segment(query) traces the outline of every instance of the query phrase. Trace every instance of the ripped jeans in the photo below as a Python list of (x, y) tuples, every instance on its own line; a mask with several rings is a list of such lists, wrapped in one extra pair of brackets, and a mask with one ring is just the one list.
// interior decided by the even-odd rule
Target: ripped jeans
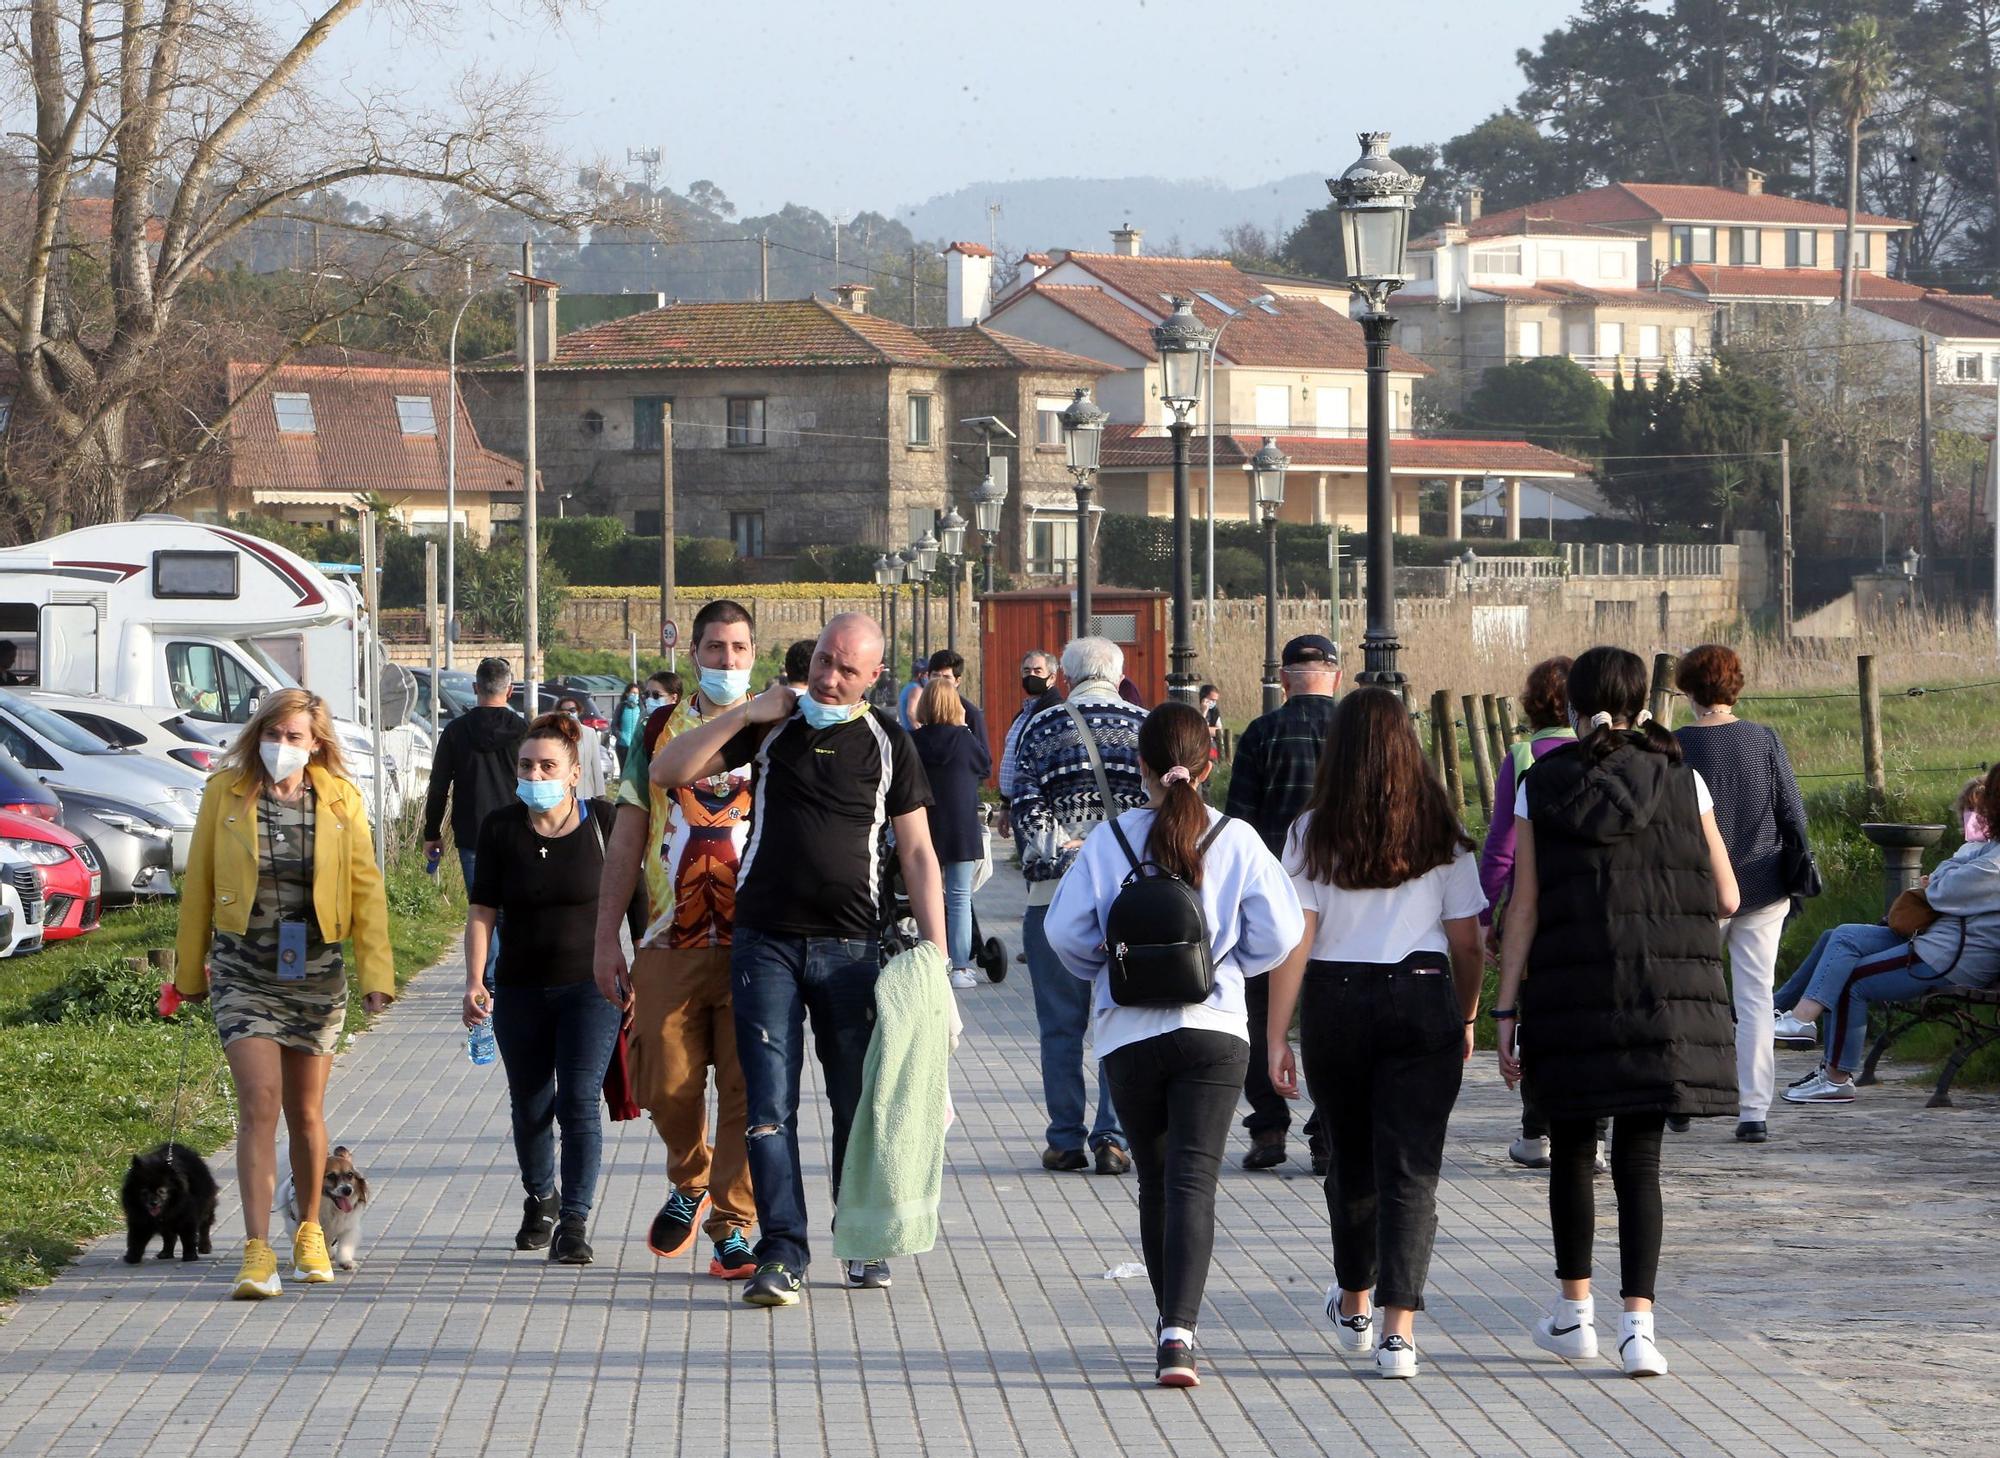
[(806, 1015), (811, 1015), (814, 1047), (831, 1107), (832, 1147), (829, 1180), (836, 1203), (847, 1140), (862, 1091), (864, 1062), (875, 1019), (875, 987), (880, 969), (879, 945), (875, 940), (784, 936), (737, 927), (731, 951), (731, 989), (738, 1055), (748, 1101), (748, 1158), (760, 1232), (755, 1254), (759, 1264), (780, 1262), (802, 1277), (809, 1263), (808, 1224), (797, 1129)]

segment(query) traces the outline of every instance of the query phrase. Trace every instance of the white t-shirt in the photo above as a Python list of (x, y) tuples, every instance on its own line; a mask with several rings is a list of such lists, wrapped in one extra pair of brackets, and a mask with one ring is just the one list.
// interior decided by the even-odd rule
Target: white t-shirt
[[(1698, 814), (1705, 815), (1712, 813), (1715, 807), (1712, 794), (1699, 772), (1691, 770), (1696, 786)], [(1526, 792), (1526, 776), (1523, 776), (1515, 795), (1514, 814), (1517, 819), (1530, 820)]]
[(1308, 879), (1304, 872), (1303, 835), (1311, 815), (1300, 817), (1288, 837), (1284, 863), (1303, 910), (1317, 914), (1317, 925), (1309, 957), (1315, 960), (1397, 964), (1416, 951), (1448, 952), (1443, 920), (1477, 917), (1488, 905), (1479, 880), (1477, 855), (1462, 849), (1448, 863), (1393, 888), (1352, 890)]

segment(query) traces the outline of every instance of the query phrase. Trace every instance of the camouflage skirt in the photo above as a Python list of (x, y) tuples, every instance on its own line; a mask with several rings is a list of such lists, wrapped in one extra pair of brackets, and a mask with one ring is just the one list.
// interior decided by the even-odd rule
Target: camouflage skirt
[(211, 1001), (218, 1031), (225, 1047), (240, 1038), (265, 1038), (289, 1048), (320, 1055), (333, 1055), (343, 1028), (347, 1005), (347, 982), (340, 947), (316, 942), (308, 948), (306, 976), (297, 980), (282, 980), (276, 975), (277, 949), (275, 933), (263, 947), (254, 932), (245, 938), (219, 932), (215, 937), (210, 959)]

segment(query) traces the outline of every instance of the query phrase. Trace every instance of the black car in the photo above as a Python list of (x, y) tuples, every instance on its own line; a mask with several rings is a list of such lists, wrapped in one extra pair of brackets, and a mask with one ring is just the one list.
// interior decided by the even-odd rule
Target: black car
[[(540, 686), (539, 703), (534, 715), (553, 712), (562, 699), (572, 699), (578, 703), (580, 721), (601, 732), (608, 730), (609, 724), (589, 693), (569, 686), (561, 681), (544, 681)], [(517, 712), (524, 713), (526, 684), (517, 682), (511, 691), (508, 703)]]
[(0, 809), (28, 815), (60, 824), (62, 808), (62, 801), (55, 791), (39, 776), (26, 768), (10, 754), (0, 749)]

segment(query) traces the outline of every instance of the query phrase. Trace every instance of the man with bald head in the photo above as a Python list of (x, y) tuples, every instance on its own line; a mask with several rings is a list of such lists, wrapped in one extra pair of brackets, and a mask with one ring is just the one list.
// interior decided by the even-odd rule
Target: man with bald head
[[(834, 1195), (858, 1101), (872, 1025), (886, 890), (887, 832), (894, 831), (895, 851), (922, 938), (945, 946), (942, 876), (928, 833), (929, 785), (910, 739), (891, 716), (863, 701), (885, 655), (882, 629), (867, 615), (846, 612), (830, 619), (815, 646), (804, 691), (780, 684), (662, 744), (650, 767), (652, 783), (670, 789), (745, 763), (751, 767), (752, 822), (737, 874), (731, 977), (738, 1054), (748, 1097), (748, 1151), (760, 1236), (745, 1302), (770, 1307), (797, 1305), (810, 1252), (797, 1135), (797, 1111), (807, 1015), (831, 1106)], [(851, 1261), (844, 1270), (848, 1286), (874, 1289), (890, 1285), (887, 1261)]]

